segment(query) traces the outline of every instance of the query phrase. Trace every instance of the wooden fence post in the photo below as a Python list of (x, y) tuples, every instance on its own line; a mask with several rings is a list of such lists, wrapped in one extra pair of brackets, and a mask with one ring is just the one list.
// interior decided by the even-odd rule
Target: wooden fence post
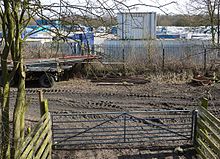
[(203, 98), (202, 100), (201, 98), (201, 105), (199, 109), (198, 120), (197, 122), (196, 143), (195, 147), (198, 155), (201, 157), (199, 158), (211, 158), (216, 159), (220, 157), (220, 147), (219, 142), (220, 144), (220, 138), (219, 134), (220, 130), (219, 125), (220, 127), (220, 120), (213, 115), (207, 110), (208, 108), (208, 100), (207, 98)]
[(40, 105), (43, 100), (43, 91), (41, 90), (37, 91), (39, 92), (39, 104), (40, 102)]
[(205, 108), (206, 109), (208, 109), (208, 99), (206, 98), (202, 98), (201, 102), (201, 106)]
[[(202, 97), (202, 100), (201, 103), (202, 101), (201, 106), (207, 110), (208, 110), (208, 99), (204, 97), (203, 99)], [(207, 135), (208, 133), (205, 129), (202, 129)]]
[(42, 116), (47, 113), (49, 112), (48, 104), (48, 100), (46, 98), (45, 100), (41, 102), (40, 107), (41, 116)]
[(40, 108), (40, 112), (42, 117), (44, 114), (49, 112), (48, 104), (48, 100), (43, 98), (43, 92), (41, 89), (39, 92), (39, 96)]
[(27, 129), (27, 133), (30, 134), (31, 132), (31, 127), (28, 127)]

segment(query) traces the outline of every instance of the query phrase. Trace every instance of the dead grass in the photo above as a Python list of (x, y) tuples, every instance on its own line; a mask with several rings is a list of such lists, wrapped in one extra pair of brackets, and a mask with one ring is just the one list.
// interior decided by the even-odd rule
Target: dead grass
[[(186, 53), (186, 58), (176, 59), (173, 57), (167, 58), (166, 56), (163, 64), (163, 57), (161, 53), (156, 48), (153, 43), (149, 43), (145, 46), (147, 51), (148, 52), (141, 54), (137, 54), (135, 48), (131, 48), (130, 52), (124, 61), (124, 65), (122, 64), (104, 65), (97, 61), (93, 61), (96, 63), (90, 64), (86, 64), (86, 67), (80, 68), (81, 73), (80, 77), (84, 77), (88, 78), (92, 77), (119, 76), (125, 75), (130, 76), (135, 76), (140, 75), (144, 76), (149, 79), (154, 80), (161, 82), (180, 83), (188, 81), (192, 78), (195, 72), (202, 72), (204, 66), (194, 61), (193, 58)], [(61, 49), (57, 48), (57, 45), (47, 45), (36, 43), (25, 43), (24, 46), (24, 52), (25, 58), (49, 58), (60, 57), (66, 54)], [(207, 66), (208, 70), (210, 67), (208, 64)], [(218, 72), (217, 77), (219, 73)], [(79, 74), (76, 75), (79, 76)]]
[(190, 82), (193, 77), (193, 73), (188, 72), (176, 73), (172, 72), (169, 72), (165, 73), (160, 73), (147, 75), (149, 76), (147, 77), (146, 78), (152, 81), (157, 81), (159, 83), (165, 83), (178, 84), (182, 84), (188, 82)]

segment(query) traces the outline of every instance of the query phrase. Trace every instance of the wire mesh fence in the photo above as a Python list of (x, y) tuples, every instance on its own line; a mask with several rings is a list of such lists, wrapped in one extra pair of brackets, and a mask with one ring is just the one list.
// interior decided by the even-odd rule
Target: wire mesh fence
[(138, 40), (106, 40), (102, 44), (87, 46), (81, 46), (74, 42), (47, 42), (43, 43), (37, 42), (28, 42), (24, 44), (24, 50), (26, 58), (44, 58), (57, 57), (65, 55), (74, 55), (93, 54), (98, 55), (102, 57), (102, 61), (107, 62), (121, 62), (125, 63), (129, 66), (136, 65), (152, 66), (163, 69), (175, 66), (176, 68), (180, 67), (187, 68), (202, 68), (206, 69), (208, 66), (212, 65), (214, 61), (218, 60), (220, 50), (217, 48), (212, 46), (210, 41), (198, 41), (170, 40), (154, 40), (150, 41)]

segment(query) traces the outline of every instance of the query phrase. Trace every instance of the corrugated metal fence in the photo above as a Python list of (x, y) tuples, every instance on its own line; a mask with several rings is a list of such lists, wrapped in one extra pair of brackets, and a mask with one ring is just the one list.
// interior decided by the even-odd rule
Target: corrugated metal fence
[(124, 62), (128, 64), (135, 64), (137, 63), (146, 65), (151, 64), (155, 65), (158, 67), (168, 66), (174, 63), (178, 63), (187, 66), (188, 64), (205, 66), (209, 64), (218, 58), (219, 49), (213, 48), (210, 41), (192, 40), (129, 40), (107, 40), (102, 44), (96, 45), (91, 48), (87, 48), (83, 47), (79, 50), (76, 49), (79, 47), (76, 47), (70, 43), (59, 43), (51, 42), (41, 44), (40, 42), (29, 42), (25, 44), (25, 55), (29, 58), (42, 58), (57, 57), (63, 55), (70, 55), (89, 54), (87, 53), (101, 55), (104, 62)]
[(218, 49), (214, 49), (211, 45), (210, 41), (198, 41), (176, 40), (156, 40), (152, 41), (136, 40), (110, 40), (105, 42), (103, 45), (96, 47), (98, 52), (104, 57), (104, 61), (130, 62), (135, 60), (138, 62), (143, 62), (146, 64), (150, 63), (157, 64), (161, 64), (159, 65), (165, 64), (165, 65), (171, 62), (184, 62), (188, 61), (188, 62), (202, 65), (206, 62), (208, 64), (213, 60), (218, 58)]

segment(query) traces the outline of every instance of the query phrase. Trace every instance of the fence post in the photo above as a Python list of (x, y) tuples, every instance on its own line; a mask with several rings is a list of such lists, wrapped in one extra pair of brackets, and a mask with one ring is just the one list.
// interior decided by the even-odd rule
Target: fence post
[(201, 102), (201, 106), (205, 108), (206, 109), (208, 109), (208, 99), (206, 98), (202, 98)]
[(43, 100), (43, 91), (42, 90), (38, 90), (39, 95), (39, 99), (40, 105)]
[(123, 76), (127, 75), (126, 74), (125, 61), (125, 52), (124, 47), (122, 51), (123, 65)]
[(43, 91), (41, 90), (39, 90), (39, 96), (40, 110), (41, 116), (45, 115), (44, 114), (49, 112), (48, 104), (48, 100), (43, 98)]
[(40, 108), (41, 116), (42, 116), (47, 113), (49, 112), (48, 105), (48, 101), (46, 98), (45, 100), (41, 102)]
[(195, 146), (196, 142), (196, 136), (197, 128), (197, 124), (198, 110), (193, 110), (192, 115), (192, 122), (191, 135), (191, 139), (194, 146)]
[[(192, 129), (191, 138), (194, 146), (196, 146), (196, 142), (197, 134), (196, 136), (197, 132), (197, 128), (198, 116), (198, 112), (199, 114), (198, 110), (194, 110), (193, 112), (192, 119)], [(202, 98), (201, 101), (201, 106), (205, 108), (206, 110), (208, 107), (208, 99), (206, 98)], [(204, 130), (205, 132), (207, 131), (205, 130)]]
[(31, 132), (31, 127), (28, 127), (27, 129), (27, 133), (30, 134)]
[(163, 47), (162, 54), (162, 71), (164, 71), (165, 63), (165, 49)]
[(207, 65), (207, 51), (205, 47), (204, 52), (204, 71), (206, 71)]
[[(201, 106), (207, 110), (208, 110), (208, 99), (204, 97), (205, 98), (202, 98), (201, 102)], [(207, 135), (208, 133), (204, 128), (203, 130)]]
[(126, 142), (126, 114), (125, 112), (123, 116), (124, 118), (124, 142)]

